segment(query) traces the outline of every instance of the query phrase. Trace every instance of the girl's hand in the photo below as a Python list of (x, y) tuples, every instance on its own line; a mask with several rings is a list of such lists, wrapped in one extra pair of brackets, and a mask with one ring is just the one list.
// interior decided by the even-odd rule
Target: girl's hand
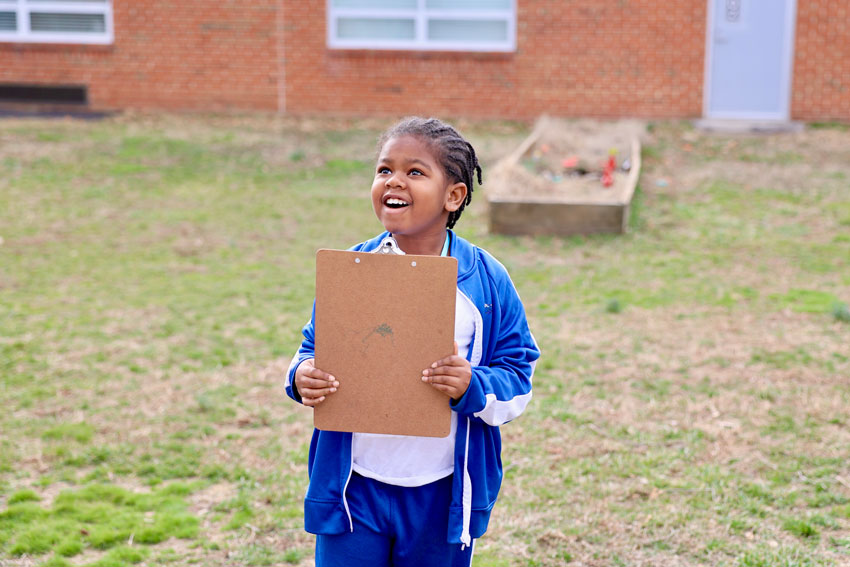
[(470, 362), (458, 355), (458, 343), (454, 342), (454, 354), (433, 363), (430, 368), (423, 370), (422, 375), (422, 381), (430, 384), (456, 401), (460, 400), (468, 388), (472, 374)]
[(302, 399), (302, 403), (306, 406), (314, 407), (326, 399), (326, 396), (336, 392), (339, 384), (335, 377), (321, 370), (317, 369), (314, 365), (314, 359), (306, 359), (299, 365), (295, 375), (295, 384), (298, 392)]

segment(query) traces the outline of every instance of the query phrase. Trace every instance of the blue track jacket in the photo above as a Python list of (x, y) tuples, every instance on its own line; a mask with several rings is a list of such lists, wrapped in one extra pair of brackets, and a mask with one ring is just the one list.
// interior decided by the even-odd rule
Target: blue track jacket
[[(491, 511), (496, 501), (502, 480), (501, 445), (499, 426), (512, 420), (522, 413), (532, 397), (532, 375), (540, 352), (528, 326), (524, 308), (505, 268), (487, 252), (450, 232), (451, 244), (450, 255), (458, 259), (457, 286), (463, 297), (475, 307), (475, 333), (468, 357), (472, 367), (472, 378), (467, 391), (460, 401), (446, 400), (458, 415), (449, 524), (448, 542), (468, 545), (486, 531)], [(315, 534), (338, 534), (354, 529), (346, 498), (346, 490), (352, 471), (352, 433), (314, 430), (309, 452), (308, 471), (310, 481), (305, 500), (305, 530)], [(312, 318), (303, 329), (304, 339), (289, 368), (286, 383), (286, 393), (298, 403), (302, 400), (294, 385), (295, 371), (301, 362), (314, 357), (314, 310)], [(356, 251), (374, 251), (387, 232), (350, 249)]]

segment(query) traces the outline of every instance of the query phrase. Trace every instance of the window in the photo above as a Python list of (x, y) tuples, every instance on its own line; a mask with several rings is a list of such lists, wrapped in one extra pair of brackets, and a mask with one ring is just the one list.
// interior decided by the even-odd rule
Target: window
[(328, 0), (328, 45), (333, 48), (482, 51), (513, 51), (515, 47), (515, 0)]
[(113, 39), (111, 4), (111, 0), (0, 0), (0, 42), (84, 43), (99, 44), (111, 43)]

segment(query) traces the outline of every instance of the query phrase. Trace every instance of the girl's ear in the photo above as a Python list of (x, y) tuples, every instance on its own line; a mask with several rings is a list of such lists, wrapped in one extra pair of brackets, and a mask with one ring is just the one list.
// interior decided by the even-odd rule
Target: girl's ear
[(445, 210), (452, 212), (457, 211), (465, 201), (467, 194), (467, 186), (462, 182), (457, 182), (447, 188), (447, 195), (445, 207)]

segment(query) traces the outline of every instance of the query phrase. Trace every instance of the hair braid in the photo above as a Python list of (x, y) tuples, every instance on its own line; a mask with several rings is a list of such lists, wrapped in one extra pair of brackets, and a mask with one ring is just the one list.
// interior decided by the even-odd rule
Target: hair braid
[(467, 189), (466, 197), (457, 210), (450, 213), (447, 220), (447, 228), (453, 228), (465, 207), (471, 200), (473, 189), (473, 183), (477, 174), (478, 185), (482, 185), (482, 171), (473, 146), (467, 141), (451, 126), (435, 118), (410, 117), (403, 120), (385, 132), (379, 141), (379, 150), (389, 140), (396, 137), (407, 135), (418, 137), (424, 140), (434, 148), (437, 157), (449, 179), (454, 183), (461, 182), (465, 184)]

